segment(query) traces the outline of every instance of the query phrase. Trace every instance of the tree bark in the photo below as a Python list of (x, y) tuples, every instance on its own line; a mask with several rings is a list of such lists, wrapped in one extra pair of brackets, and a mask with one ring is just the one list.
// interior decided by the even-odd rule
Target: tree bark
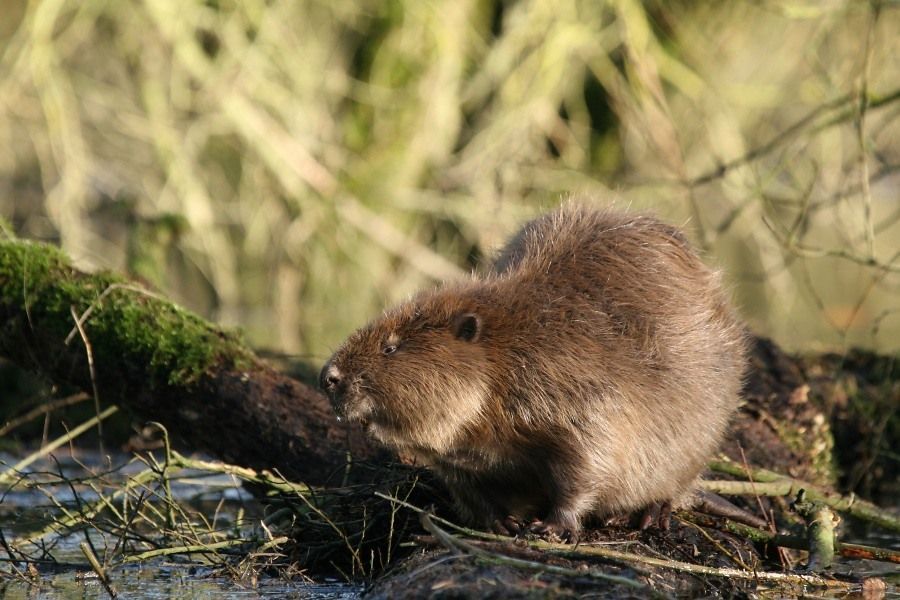
[(383, 453), (368, 442), (360, 431), (337, 422), (325, 397), (317, 391), (278, 372), (260, 360), (234, 335), (126, 280), (109, 273), (86, 274), (75, 269), (60, 251), (49, 245), (15, 240), (0, 241), (0, 355), (27, 369), (40, 372), (53, 381), (70, 384), (91, 394), (96, 393), (103, 404), (117, 404), (145, 420), (160, 421), (173, 435), (224, 460), (256, 468), (278, 469), (283, 475), (316, 485), (342, 475), (349, 451), (355, 459), (371, 459)]

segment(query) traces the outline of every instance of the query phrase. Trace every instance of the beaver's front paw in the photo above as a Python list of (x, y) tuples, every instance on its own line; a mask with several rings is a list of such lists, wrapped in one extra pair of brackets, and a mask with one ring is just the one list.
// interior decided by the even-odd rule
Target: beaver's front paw
[(526, 521), (512, 515), (509, 515), (505, 517), (506, 518), (494, 520), (491, 526), (491, 530), (496, 534), (510, 536), (517, 536), (528, 530), (527, 529)]

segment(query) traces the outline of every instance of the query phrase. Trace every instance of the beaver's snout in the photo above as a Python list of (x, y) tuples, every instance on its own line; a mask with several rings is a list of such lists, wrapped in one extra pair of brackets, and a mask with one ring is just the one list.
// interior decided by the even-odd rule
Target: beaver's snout
[(319, 377), (319, 382), (320, 388), (330, 396), (334, 396), (342, 385), (343, 377), (338, 367), (329, 361), (329, 362), (324, 365)]
[(353, 421), (359, 421), (365, 425), (371, 417), (374, 410), (372, 402), (366, 395), (359, 393), (358, 386), (353, 384), (331, 360), (323, 368), (319, 376), (319, 387), (328, 397), (337, 415), (339, 420), (347, 419)]
[(346, 391), (343, 375), (340, 370), (333, 362), (330, 361), (325, 364), (320, 373), (319, 378), (319, 387), (326, 394), (339, 418), (344, 417), (343, 403), (343, 397)]

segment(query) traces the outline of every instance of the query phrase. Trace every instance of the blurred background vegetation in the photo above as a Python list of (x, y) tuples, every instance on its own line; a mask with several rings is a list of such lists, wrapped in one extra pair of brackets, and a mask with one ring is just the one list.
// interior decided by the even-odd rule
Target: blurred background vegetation
[(704, 2), (537, 0), (2, 0), (0, 11), (0, 210), (20, 236), (59, 243), (84, 269), (112, 268), (141, 278), (181, 303), (218, 322), (243, 329), (251, 343), (319, 363), (351, 330), (418, 288), (477, 267), (525, 220), (573, 192), (655, 213), (684, 227), (712, 262), (724, 268), (738, 304), (754, 330), (796, 350), (842, 350), (853, 344), (890, 352), (900, 348), (900, 4), (848, 0)]

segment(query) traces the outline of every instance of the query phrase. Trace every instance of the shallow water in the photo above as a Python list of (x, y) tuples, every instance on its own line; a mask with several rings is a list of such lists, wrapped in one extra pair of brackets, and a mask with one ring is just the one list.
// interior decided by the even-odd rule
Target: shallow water
[[(127, 575), (113, 578), (113, 584), (120, 598), (181, 598), (198, 600), (228, 598), (298, 598), (304, 600), (354, 600), (360, 596), (362, 588), (343, 584), (288, 584), (279, 581), (261, 582), (253, 589), (244, 588), (230, 582), (216, 579), (200, 579), (190, 576), (170, 576), (157, 573), (149, 576), (139, 576)], [(37, 597), (48, 600), (67, 600), (71, 598), (96, 599), (106, 599), (110, 597), (100, 584), (94, 581), (77, 581), (70, 575), (60, 575), (50, 579), (43, 579), (38, 587), (18, 582), (0, 583), (0, 596), (5, 600), (32, 600)]]
[[(113, 585), (121, 598), (218, 600), (228, 598), (291, 598), (307, 600), (353, 600), (360, 597), (362, 587), (338, 583), (309, 584), (305, 583), (288, 583), (275, 579), (263, 579), (253, 588), (244, 587), (222, 578), (206, 578), (192, 574), (186, 569), (182, 572), (150, 568), (119, 569), (112, 577)], [(89, 599), (109, 599), (106, 590), (95, 580), (77, 580), (72, 572), (41, 578), (39, 585), (32, 585), (19, 581), (0, 582), (0, 596), (5, 600), (31, 600), (38, 598), (50, 600)]]

